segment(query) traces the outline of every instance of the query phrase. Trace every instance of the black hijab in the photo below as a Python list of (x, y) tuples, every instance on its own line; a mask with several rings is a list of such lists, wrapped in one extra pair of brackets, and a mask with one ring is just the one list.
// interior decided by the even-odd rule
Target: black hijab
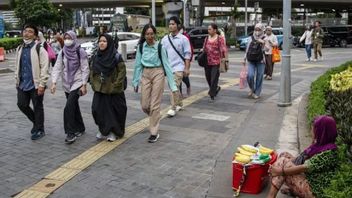
[(94, 56), (93, 66), (93, 70), (98, 73), (103, 73), (104, 76), (109, 76), (118, 63), (118, 61), (115, 57), (117, 53), (117, 51), (115, 47), (114, 48), (114, 43), (113, 39), (110, 35), (106, 34), (99, 35), (98, 42), (103, 35), (106, 38), (107, 42), (107, 48), (103, 51), (98, 47), (97, 53), (95, 57)]

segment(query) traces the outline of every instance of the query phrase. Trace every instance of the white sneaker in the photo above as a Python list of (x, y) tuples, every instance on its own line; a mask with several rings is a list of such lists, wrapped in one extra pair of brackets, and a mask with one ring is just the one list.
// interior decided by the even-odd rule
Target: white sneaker
[(173, 117), (176, 115), (176, 111), (172, 109), (171, 109), (167, 112), (168, 116)]
[(315, 62), (317, 62), (317, 59), (312, 60)]
[(117, 139), (115, 134), (111, 132), (110, 133), (107, 138), (107, 141), (112, 142), (116, 140)]
[(102, 135), (101, 132), (99, 132), (96, 134), (96, 138), (99, 140), (105, 139), (105, 136)]
[(254, 94), (252, 95), (253, 99), (258, 99), (260, 97), (255, 94)]
[(305, 60), (308, 62), (310, 62), (312, 60), (309, 58)]
[(179, 106), (176, 106), (176, 112), (181, 111), (179, 110), (183, 110), (183, 107)]
[(251, 89), (248, 94), (248, 97), (251, 97), (253, 95), (253, 91)]

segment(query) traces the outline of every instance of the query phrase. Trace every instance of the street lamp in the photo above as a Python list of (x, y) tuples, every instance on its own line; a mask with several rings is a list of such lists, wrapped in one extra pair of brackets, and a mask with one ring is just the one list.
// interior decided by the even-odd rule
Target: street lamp
[(247, 33), (248, 26), (247, 22), (248, 24), (247, 16), (248, 12), (247, 14), (248, 1), (246, 0), (245, 1), (245, 34), (247, 37), (248, 31)]
[(155, 0), (152, 0), (152, 23), (155, 27), (156, 23), (156, 16), (155, 11), (156, 13), (155, 8), (156, 4), (155, 6)]

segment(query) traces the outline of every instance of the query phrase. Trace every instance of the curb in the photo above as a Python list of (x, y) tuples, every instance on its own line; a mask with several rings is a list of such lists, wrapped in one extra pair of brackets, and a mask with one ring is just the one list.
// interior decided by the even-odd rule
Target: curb
[(298, 148), (299, 152), (301, 152), (311, 144), (312, 140), (312, 138), (310, 132), (309, 123), (307, 123), (307, 109), (309, 93), (306, 93), (302, 95), (302, 99), (299, 104), (298, 108), (297, 125), (297, 132)]
[(8, 54), (12, 53), (16, 51), (16, 47), (15, 49), (6, 50), (6, 54)]

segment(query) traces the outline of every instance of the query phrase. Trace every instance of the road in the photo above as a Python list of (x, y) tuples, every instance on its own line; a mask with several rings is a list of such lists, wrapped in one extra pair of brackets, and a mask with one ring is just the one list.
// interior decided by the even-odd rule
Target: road
[[(0, 136), (0, 197), (8, 197), (22, 191), (35, 193), (55, 198), (82, 197), (96, 198), (101, 197), (131, 197), (135, 198), (144, 197), (214, 197), (231, 197), (233, 193), (231, 187), (231, 155), (238, 145), (259, 141), (266, 146), (274, 148), (277, 142), (285, 108), (277, 108), (279, 84), (280, 64), (275, 65), (273, 81), (264, 81), (261, 100), (247, 99), (247, 89), (239, 89), (238, 80), (243, 52), (233, 50), (230, 54), (230, 72), (221, 75), (220, 82), (223, 88), (214, 104), (210, 104), (206, 95), (207, 87), (203, 70), (193, 62), (191, 72), (192, 97), (186, 99), (187, 107), (174, 118), (164, 118), (161, 122), (161, 140), (154, 144), (146, 143), (149, 133), (145, 126), (145, 116), (140, 107), (140, 94), (133, 93), (131, 83), (134, 59), (126, 61), (129, 83), (126, 93), (128, 109), (126, 138), (112, 143), (97, 143), (95, 136), (98, 129), (91, 115), (92, 90), (88, 89), (88, 94), (79, 100), (87, 132), (72, 145), (64, 144), (65, 135), (63, 129), (63, 108), (65, 104), (65, 98), (61, 87), (54, 96), (47, 91), (44, 100), (46, 137), (38, 141), (31, 141), (29, 132), (31, 124), (17, 108), (13, 76), (13, 54), (7, 55), (8, 61), (0, 63), (0, 70), (8, 69), (9, 73), (0, 73)], [(292, 100), (309, 91), (310, 83), (328, 69), (351, 59), (352, 49), (328, 48), (323, 50), (325, 60), (317, 62), (305, 62), (304, 49), (292, 49)], [(165, 90), (162, 105), (165, 113), (169, 106), (169, 90)], [(244, 195), (242, 197), (265, 197), (265, 191), (258, 196)]]

